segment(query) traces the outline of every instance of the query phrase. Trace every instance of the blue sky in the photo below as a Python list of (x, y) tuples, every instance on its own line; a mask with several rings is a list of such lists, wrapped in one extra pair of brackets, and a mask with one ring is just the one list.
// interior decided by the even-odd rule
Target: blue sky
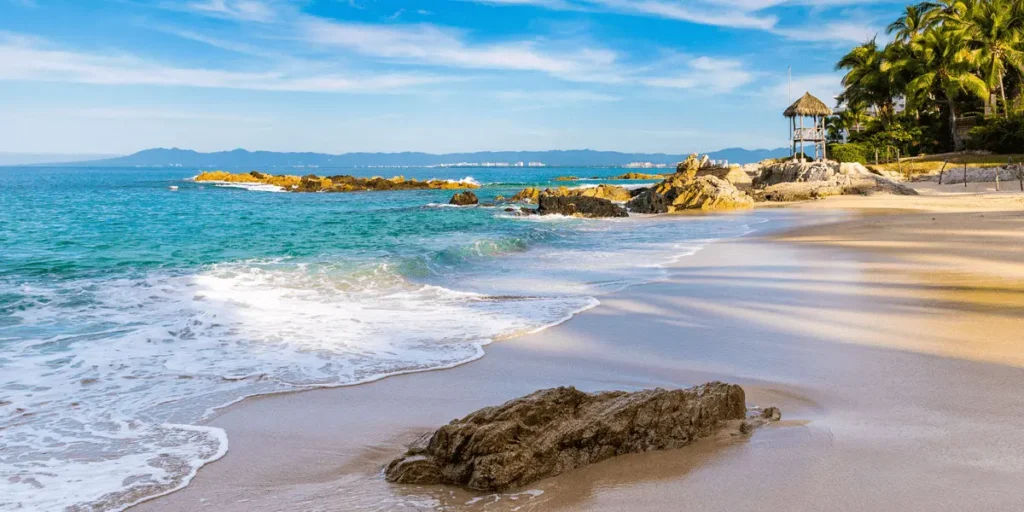
[(150, 147), (180, 147), (206, 151), (240, 148), (281, 151), (439, 151), (590, 149), (678, 153), (733, 147), (785, 147), (786, 125), (781, 113), (789, 100), (787, 67), (792, 66), (794, 97), (808, 90), (829, 102), (840, 86), (833, 64), (847, 48), (874, 35), (899, 14), (904, 2), (858, 0), (431, 0), (0, 0), (0, 152), (127, 153)]

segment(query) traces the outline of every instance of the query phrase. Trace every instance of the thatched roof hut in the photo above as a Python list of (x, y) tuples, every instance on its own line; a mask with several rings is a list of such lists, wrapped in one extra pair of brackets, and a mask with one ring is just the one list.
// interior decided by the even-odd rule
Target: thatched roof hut
[(825, 103), (808, 92), (784, 111), (784, 115), (788, 118), (794, 118), (798, 116), (817, 117), (824, 117), (831, 116), (833, 112)]

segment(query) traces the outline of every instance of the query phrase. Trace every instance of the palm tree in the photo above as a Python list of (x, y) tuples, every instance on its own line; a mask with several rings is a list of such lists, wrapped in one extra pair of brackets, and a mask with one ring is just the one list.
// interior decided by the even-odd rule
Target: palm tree
[(998, 87), (1002, 100), (1004, 117), (1008, 117), (1008, 106), (1005, 90), (1005, 77), (1010, 67), (1024, 73), (1024, 11), (1019, 0), (988, 0), (974, 3), (963, 16), (964, 33), (970, 45), (978, 50), (978, 63), (988, 87), (992, 89)]
[(917, 8), (922, 12), (922, 20), (924, 28), (934, 28), (940, 25), (949, 25), (949, 28), (955, 28), (964, 15), (975, 3), (989, 1), (987, 0), (940, 0), (934, 1), (928, 0), (918, 4)]
[(916, 37), (925, 27), (926, 21), (926, 11), (924, 10), (925, 4), (907, 6), (904, 13), (894, 22), (888, 26), (887, 31), (888, 34), (896, 33), (896, 41), (905, 43)]
[(836, 70), (847, 70), (846, 74), (842, 80), (844, 91), (838, 98), (840, 104), (853, 105), (868, 105), (875, 108), (880, 118), (887, 124), (891, 121), (894, 113), (893, 106), (894, 90), (892, 82), (887, 72), (883, 70), (884, 60), (884, 53), (879, 49), (875, 38), (854, 48), (840, 59), (836, 66)]
[(977, 53), (970, 49), (968, 42), (958, 29), (948, 28), (943, 25), (927, 30), (911, 44), (911, 51), (908, 58), (891, 64), (896, 68), (910, 68), (922, 71), (908, 85), (907, 89), (909, 97), (917, 102), (926, 97), (942, 96), (938, 100), (946, 104), (949, 110), (952, 139), (956, 150), (962, 149), (963, 142), (957, 130), (956, 99), (964, 92), (986, 100), (991, 93), (985, 81), (973, 74)]
[(844, 127), (850, 131), (861, 132), (867, 121), (867, 115), (866, 110), (863, 104), (848, 104), (844, 110), (839, 115), (842, 119)]

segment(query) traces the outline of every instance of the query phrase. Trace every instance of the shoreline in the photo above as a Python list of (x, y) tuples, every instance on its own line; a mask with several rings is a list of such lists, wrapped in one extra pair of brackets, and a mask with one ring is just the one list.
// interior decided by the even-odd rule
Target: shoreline
[[(309, 503), (313, 509), (344, 510), (333, 498), (356, 495), (368, 502), (348, 502), (354, 509), (373, 508), (372, 503), (408, 506), (403, 500), (424, 500), (449, 509), (474, 510), (485, 502), (500, 509), (523, 505), (571, 509), (576, 505), (564, 501), (568, 484), (579, 486), (596, 473), (622, 479), (623, 468), (668, 458), (689, 460), (695, 468), (720, 466), (722, 454), (756, 452), (763, 441), (801, 451), (805, 448), (789, 438), (809, 433), (818, 445), (820, 432), (811, 426), (831, 409), (819, 390), (783, 373), (757, 371), (758, 362), (735, 352), (718, 353), (700, 345), (712, 323), (702, 324), (694, 311), (759, 327), (762, 334), (778, 336), (771, 311), (729, 312), (729, 305), (742, 297), (715, 293), (711, 284), (700, 281), (695, 292), (683, 293), (690, 313), (681, 325), (661, 303), (680, 298), (679, 280), (701, 281), (694, 270), (723, 274), (717, 278), (729, 283), (758, 268), (735, 260), (739, 252), (754, 257), (772, 254), (796, 267), (814, 262), (812, 270), (837, 258), (852, 266), (877, 264), (878, 255), (814, 240), (794, 240), (792, 230), (785, 234), (718, 241), (672, 265), (666, 281), (637, 285), (614, 293), (600, 305), (547, 330), (488, 345), (487, 357), (443, 371), (428, 371), (339, 388), (306, 391), (250, 398), (220, 411), (205, 425), (222, 426), (235, 445), (222, 460), (202, 467), (191, 485), (174, 493), (142, 503), (130, 510), (185, 510), (210, 505), (219, 510), (268, 510), (288, 504)], [(693, 454), (646, 454), (608, 461), (536, 484), (542, 493), (525, 498), (512, 495), (479, 496), (459, 490), (435, 489), (406, 495), (381, 481), (373, 470), (400, 453), (410, 437), (486, 405), (494, 405), (543, 387), (570, 383), (588, 391), (658, 386), (683, 387), (714, 378), (744, 384), (751, 405), (782, 405), (784, 424), (758, 433), (748, 443), (711, 442), (688, 451)], [(653, 319), (695, 336), (682, 344), (712, 352), (693, 362), (667, 341), (665, 325), (647, 327), (660, 339), (631, 351), (612, 342), (613, 333), (636, 334), (608, 319)], [(844, 206), (823, 201), (805, 205), (792, 205), (794, 218), (834, 216), (830, 209)], [(926, 349), (889, 342), (871, 348), (908, 350), (917, 357), (934, 357)], [(679, 478), (669, 478), (655, 497), (679, 497)], [(847, 267), (838, 273), (840, 286), (862, 286)], [(597, 492), (599, 499), (586, 508), (611, 509), (608, 492)], [(819, 290), (783, 290), (782, 295), (828, 295)], [(820, 326), (802, 325), (794, 333), (814, 336)], [(634, 479), (623, 487), (634, 490), (649, 486), (645, 479)], [(735, 467), (717, 477), (735, 478), (745, 471)], [(268, 491), (289, 496), (284, 502), (267, 495)], [(733, 349), (742, 351), (743, 342), (730, 338)], [(320, 457), (307, 453), (314, 449), (334, 454)], [(509, 382), (493, 382), (496, 375), (509, 376)], [(288, 447), (267, 447), (279, 440)], [(864, 222), (865, 216), (842, 224)], [(805, 238), (817, 228), (804, 228)], [(800, 210), (830, 210), (809, 214)], [(651, 475), (635, 466), (631, 471)], [(290, 416), (274, 421), (267, 416)], [(569, 364), (553, 365), (552, 360)]]

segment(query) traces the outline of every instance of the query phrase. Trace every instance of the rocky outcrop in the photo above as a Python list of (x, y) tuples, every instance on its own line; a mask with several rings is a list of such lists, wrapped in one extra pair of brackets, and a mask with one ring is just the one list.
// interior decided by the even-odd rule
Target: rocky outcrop
[(701, 210), (706, 211), (739, 209), (752, 207), (754, 202), (752, 198), (726, 181), (712, 176), (704, 176), (690, 180), (686, 179), (686, 173), (678, 173), (671, 178), (640, 194), (627, 204), (629, 210), (638, 213), (672, 213), (687, 210)]
[(281, 187), (284, 190), (296, 192), (335, 192), (436, 189), (445, 190), (475, 189), (480, 187), (474, 183), (439, 180), (420, 181), (416, 180), (407, 180), (401, 176), (386, 179), (381, 177), (363, 178), (346, 175), (325, 177), (313, 175), (302, 176), (280, 175), (273, 176), (255, 171), (241, 174), (233, 174), (222, 171), (209, 171), (200, 174), (193, 179), (198, 182), (218, 182), (263, 184)]
[(734, 428), (745, 434), (764, 422), (777, 420), (777, 409), (771, 408), (746, 421), (745, 394), (739, 386), (716, 382), (684, 390), (647, 390), (630, 393), (617, 391), (591, 394), (567, 387), (539, 391), (496, 407), (485, 408), (444, 426), (413, 444), (407, 453), (391, 462), (384, 471), (387, 481), (410, 484), (449, 484), (485, 491), (501, 491), (517, 488), (545, 478), (620, 455), (681, 448), (726, 428)]
[(728, 167), (707, 167), (700, 169), (697, 173), (697, 177), (706, 176), (714, 176), (730, 183), (741, 190), (749, 190), (752, 186), (753, 181), (750, 175), (740, 166), (732, 166)]
[(630, 193), (626, 188), (615, 186), (602, 184), (595, 187), (577, 188), (560, 187), (556, 188), (550, 188), (542, 190), (532, 187), (524, 189), (511, 198), (512, 202), (538, 203), (540, 195), (546, 195), (560, 197), (572, 197), (577, 196), (598, 198), (618, 202), (624, 202), (630, 200)]
[(873, 173), (859, 163), (817, 162), (783, 162), (765, 166), (758, 178), (754, 180), (753, 187), (763, 189), (765, 199), (771, 201), (794, 201), (820, 198), (837, 195), (885, 193), (899, 195), (917, 195), (916, 191), (897, 181)]
[(528, 187), (518, 193), (511, 198), (511, 202), (537, 203), (539, 197), (542, 192), (539, 188)]
[(609, 179), (616, 180), (650, 180), (663, 179), (668, 175), (660, 174), (649, 174), (633, 172), (629, 172)]
[(565, 181), (578, 181), (580, 178), (576, 176), (562, 176), (558, 177), (557, 177), (552, 180), (558, 182)]
[(569, 195), (578, 195), (588, 197), (592, 197), (609, 200), (615, 202), (625, 202), (631, 199), (630, 191), (622, 187), (602, 184), (594, 187), (579, 189), (574, 189)]
[(627, 211), (623, 208), (606, 199), (577, 195), (559, 195), (544, 193), (539, 196), (537, 212), (542, 215), (548, 215), (557, 214), (571, 216), (592, 218), (615, 217), (628, 217)]
[(477, 197), (474, 193), (469, 191), (454, 194), (449, 203), (449, 204), (453, 205), (462, 206), (477, 205), (479, 201)]

